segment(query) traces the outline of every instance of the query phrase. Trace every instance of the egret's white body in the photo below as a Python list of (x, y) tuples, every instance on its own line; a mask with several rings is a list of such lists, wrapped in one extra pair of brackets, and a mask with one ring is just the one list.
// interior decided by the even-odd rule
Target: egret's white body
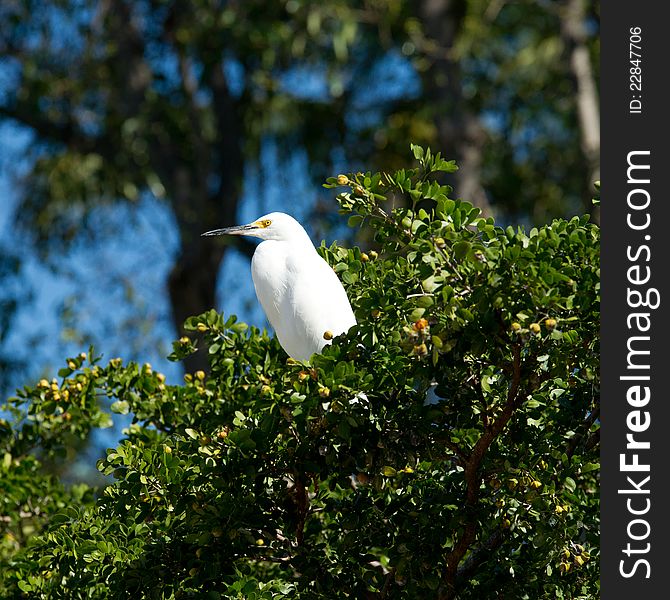
[(218, 235), (225, 234), (254, 236), (263, 240), (256, 249), (252, 258), (251, 271), (257, 297), (284, 350), (294, 359), (307, 362), (312, 355), (321, 351), (331, 338), (347, 331), (356, 321), (344, 288), (333, 270), (317, 252), (305, 230), (297, 221), (287, 214), (275, 212), (264, 216), (248, 225), (211, 231), (202, 235)]

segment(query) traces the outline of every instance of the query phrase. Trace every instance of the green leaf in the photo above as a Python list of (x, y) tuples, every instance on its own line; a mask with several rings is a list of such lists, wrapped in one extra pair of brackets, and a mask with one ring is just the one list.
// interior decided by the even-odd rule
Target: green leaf
[(115, 413), (122, 414), (124, 415), (129, 413), (129, 403), (126, 401), (115, 401), (110, 407), (111, 411)]
[(456, 242), (453, 247), (454, 255), (457, 260), (462, 260), (467, 254), (471, 247), (470, 242), (466, 241)]
[(424, 149), (420, 146), (414, 144), (410, 144), (410, 147), (415, 159), (418, 160), (422, 160), (424, 157)]

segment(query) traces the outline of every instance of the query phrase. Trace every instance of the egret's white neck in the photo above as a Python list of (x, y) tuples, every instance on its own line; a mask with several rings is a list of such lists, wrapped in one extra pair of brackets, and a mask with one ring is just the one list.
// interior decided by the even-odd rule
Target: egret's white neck
[(269, 235), (264, 241), (273, 242), (279, 242), (287, 245), (297, 250), (306, 251), (311, 250), (315, 251), (314, 244), (304, 229), (302, 227), (296, 228), (290, 232), (290, 235), (273, 236)]

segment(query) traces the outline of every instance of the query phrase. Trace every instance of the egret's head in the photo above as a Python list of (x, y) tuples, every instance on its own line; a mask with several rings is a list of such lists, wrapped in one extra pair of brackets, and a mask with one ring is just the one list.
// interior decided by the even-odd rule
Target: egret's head
[(294, 218), (287, 214), (279, 212), (274, 212), (263, 216), (256, 220), (246, 225), (236, 226), (209, 231), (201, 235), (205, 236), (228, 235), (242, 235), (256, 237), (265, 240), (288, 241), (295, 241), (304, 239), (307, 235), (303, 227)]

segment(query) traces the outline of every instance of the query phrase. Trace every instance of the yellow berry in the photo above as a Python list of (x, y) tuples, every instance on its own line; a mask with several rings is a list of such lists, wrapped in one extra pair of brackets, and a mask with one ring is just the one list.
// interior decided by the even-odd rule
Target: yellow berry
[(363, 262), (367, 262), (370, 260), (369, 256), (365, 253), (361, 253), (361, 261)]
[(551, 318), (547, 318), (544, 322), (546, 328), (550, 330), (554, 329), (556, 327), (557, 323), (556, 319)]
[(330, 330), (326, 330), (323, 335), (323, 338), (326, 340), (332, 340), (334, 336), (332, 332)]
[(521, 325), (517, 322), (513, 322), (511, 325), (511, 329), (516, 332), (520, 330), (521, 329)]
[(424, 318), (420, 318), (413, 324), (413, 328), (417, 331), (421, 331), (428, 327), (428, 321)]
[(530, 331), (535, 334), (539, 334), (540, 332), (540, 325), (537, 323), (531, 323), (529, 327)]
[(341, 174), (337, 176), (337, 181), (338, 185), (347, 185), (349, 182), (349, 178), (345, 175)]
[(374, 259), (378, 258), (378, 254), (376, 251), (372, 250), (369, 253), (369, 257), (374, 260)]
[(318, 392), (320, 397), (324, 398), (328, 398), (330, 395), (330, 389), (327, 387), (321, 387)]
[(422, 344), (414, 346), (413, 353), (418, 356), (426, 356), (428, 352), (427, 347), (425, 343), (422, 343)]
[(200, 370), (195, 373), (195, 376), (198, 380), (203, 381), (205, 378), (205, 372), (201, 370)]
[(207, 325), (203, 323), (198, 323), (197, 328), (198, 331), (202, 333), (206, 332), (209, 329)]

